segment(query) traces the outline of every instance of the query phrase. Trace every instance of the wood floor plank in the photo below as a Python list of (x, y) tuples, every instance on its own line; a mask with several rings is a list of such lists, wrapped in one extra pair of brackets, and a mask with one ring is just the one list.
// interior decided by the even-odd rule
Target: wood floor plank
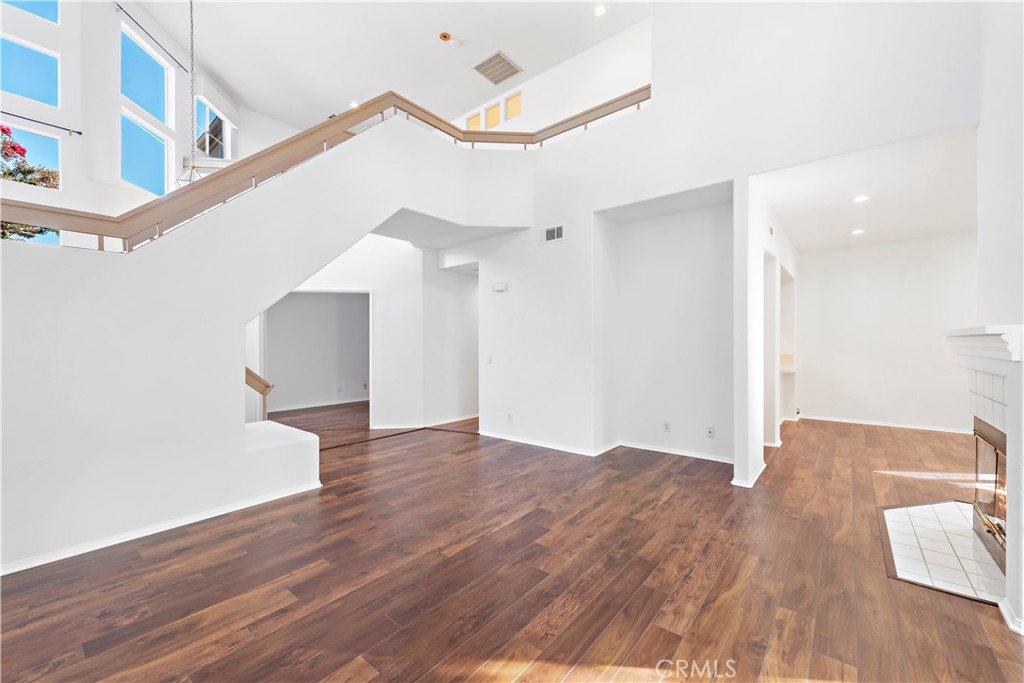
[(1009, 675), (1003, 672), (991, 648), (947, 634), (944, 637), (957, 679), (960, 683), (995, 683), (1012, 680)]
[(944, 474), (972, 471), (973, 449), (970, 436), (804, 420), (783, 425), (783, 439), (754, 490), (733, 487), (728, 464), (620, 447), (593, 459), (471, 434), (471, 423), (398, 434), (337, 447), (338, 442), (367, 427), (365, 405), (291, 415), (325, 436), (320, 460), (323, 488), (4, 577), (0, 585), (0, 661), (4, 681), (67, 680), (272, 681), (284, 683), (318, 681), (627, 681), (704, 680), (716, 661), (721, 680), (1024, 681), (1024, 640), (1007, 629), (997, 608), (886, 577), (876, 506), (927, 502), (967, 493)]
[(784, 608), (778, 611), (773, 633), (768, 646), (758, 681), (773, 682), (807, 680), (811, 656), (811, 646), (814, 623), (813, 619), (801, 613)]

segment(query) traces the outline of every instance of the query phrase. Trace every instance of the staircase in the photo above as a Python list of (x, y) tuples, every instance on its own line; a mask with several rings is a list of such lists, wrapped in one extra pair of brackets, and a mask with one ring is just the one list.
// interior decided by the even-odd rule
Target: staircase
[[(8, 241), (2, 247), (4, 328), (3, 497), (3, 572), (14, 571), (318, 486), (317, 445), (299, 434), (257, 433), (244, 425), (245, 386), (237, 380), (244, 363), (244, 325), (402, 208), (464, 225), (503, 227), (532, 224), (532, 154), (482, 149), (483, 143), (531, 147), (589, 121), (647, 100), (650, 89), (643, 89), (537, 133), (464, 132), (391, 92), (194, 183), (122, 215), (113, 217), (2, 200), (3, 219), (96, 236), (96, 249), (58, 248)], [(33, 510), (32, 525), (21, 523), (26, 510)]]

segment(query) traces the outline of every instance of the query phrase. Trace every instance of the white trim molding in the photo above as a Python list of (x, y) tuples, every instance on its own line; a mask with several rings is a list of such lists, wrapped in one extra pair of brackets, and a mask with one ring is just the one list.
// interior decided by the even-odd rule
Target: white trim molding
[(732, 485), (745, 488), (753, 488), (761, 475), (767, 467), (767, 463), (762, 461), (756, 471), (750, 479), (744, 480), (734, 477), (731, 482)]
[(825, 416), (801, 415), (800, 419), (863, 425), (929, 431), (962, 434), (973, 434), (973, 427), (956, 428), (941, 426), (923, 425), (877, 421), (857, 418), (829, 417)]
[(495, 432), (480, 430), (479, 435), (497, 439), (555, 450), (573, 454), (594, 457), (601, 454), (586, 450), (554, 443), (536, 440), (530, 440), (519, 437), (515, 437)]
[(99, 539), (0, 565), (0, 575), (6, 575), (32, 568), (158, 533), (202, 521), (247, 508), (316, 489), (321, 487), (321, 483), (318, 479), (313, 482), (283, 489), (273, 493), (244, 500), (166, 521), (135, 529)]
[(999, 604), (1000, 611), (1006, 623), (1011, 630), (1018, 634), (1024, 635), (1024, 621), (1021, 616), (1015, 614), (1008, 599), (1004, 598)]
[(1024, 325), (988, 325), (978, 327), (964, 328), (948, 331), (947, 339), (957, 354), (1001, 360), (1020, 362), (1024, 353)]

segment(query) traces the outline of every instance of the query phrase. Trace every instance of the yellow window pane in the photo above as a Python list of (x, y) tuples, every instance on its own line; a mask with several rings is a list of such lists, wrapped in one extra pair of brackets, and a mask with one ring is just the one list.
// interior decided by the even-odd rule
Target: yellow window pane
[(511, 119), (521, 114), (522, 102), (522, 98), (521, 93), (517, 93), (506, 99), (506, 105), (505, 109), (506, 113), (505, 119), (507, 120)]
[(475, 114), (467, 119), (467, 130), (476, 131), (481, 130), (481, 118), (480, 114)]
[(500, 104), (495, 104), (485, 110), (486, 124), (488, 130), (497, 126), (501, 123), (500, 108)]

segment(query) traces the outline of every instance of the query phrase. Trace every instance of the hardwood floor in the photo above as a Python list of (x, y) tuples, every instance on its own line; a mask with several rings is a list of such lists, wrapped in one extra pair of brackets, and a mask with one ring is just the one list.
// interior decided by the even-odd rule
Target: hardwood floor
[(364, 442), (414, 431), (417, 428), (399, 429), (370, 429), (369, 401), (356, 402), (329, 406), (273, 412), (268, 414), (268, 419), (316, 434), (320, 437), (321, 451), (341, 446)]
[(323, 451), (322, 489), (9, 576), (2, 581), (2, 663), (4, 680), (345, 681), (657, 681), (659, 660), (673, 660), (665, 680), (709, 680), (715, 663), (721, 680), (1020, 681), (1024, 676), (1021, 639), (1007, 629), (995, 607), (885, 577), (876, 506), (964, 497), (973, 468), (971, 441), (965, 436), (803, 420), (784, 430), (784, 441), (754, 490), (731, 487), (731, 466), (622, 447), (594, 459), (457, 432), (422, 430)]
[(473, 434), (479, 434), (479, 419), (475, 417), (448, 423), (432, 426), (430, 429), (459, 432)]

